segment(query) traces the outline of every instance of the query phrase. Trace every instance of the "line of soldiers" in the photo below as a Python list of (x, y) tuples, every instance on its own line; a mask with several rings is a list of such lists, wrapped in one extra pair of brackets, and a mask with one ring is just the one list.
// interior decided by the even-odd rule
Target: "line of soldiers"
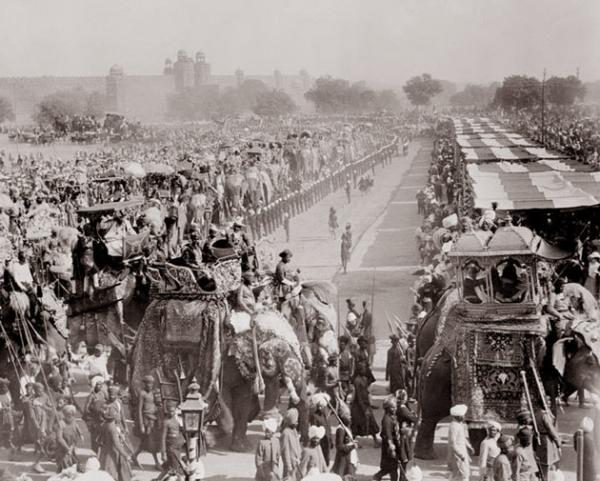
[(342, 168), (316, 181), (311, 182), (306, 185), (299, 186), (297, 190), (265, 206), (260, 206), (255, 210), (250, 208), (246, 213), (245, 219), (254, 239), (271, 234), (284, 223), (285, 219), (298, 215), (311, 207), (326, 196), (344, 186), (351, 172), (357, 172), (362, 175), (369, 169), (373, 168), (375, 164), (384, 164), (389, 163), (392, 157), (398, 153), (398, 144), (392, 144), (368, 156)]

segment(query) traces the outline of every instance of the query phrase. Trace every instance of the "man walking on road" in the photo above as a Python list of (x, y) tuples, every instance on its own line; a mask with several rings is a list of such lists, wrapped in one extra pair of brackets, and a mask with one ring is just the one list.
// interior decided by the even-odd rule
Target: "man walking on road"
[(352, 203), (351, 202), (351, 183), (350, 178), (348, 178), (345, 185), (345, 191), (347, 198), (348, 204)]
[(347, 267), (350, 257), (352, 246), (352, 236), (351, 225), (347, 223), (346, 229), (341, 238), (341, 261), (344, 275), (347, 273)]

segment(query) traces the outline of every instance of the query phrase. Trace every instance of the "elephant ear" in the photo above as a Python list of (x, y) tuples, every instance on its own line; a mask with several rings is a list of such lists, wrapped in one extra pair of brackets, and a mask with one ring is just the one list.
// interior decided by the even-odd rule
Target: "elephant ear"
[(571, 327), (573, 331), (591, 351), (598, 363), (600, 361), (600, 323), (596, 321), (580, 321)]

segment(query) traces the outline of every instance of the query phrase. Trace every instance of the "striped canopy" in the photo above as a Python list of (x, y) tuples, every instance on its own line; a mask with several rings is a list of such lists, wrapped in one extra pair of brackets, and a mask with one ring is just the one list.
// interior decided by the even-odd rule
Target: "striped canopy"
[(457, 137), (457, 143), (462, 148), (483, 148), (488, 147), (492, 148), (513, 147), (536, 147), (538, 144), (519, 135), (510, 135), (512, 136), (498, 134), (496, 137), (469, 137), (461, 135)]
[[(570, 209), (600, 205), (600, 172), (581, 172), (569, 170), (541, 170), (536, 163), (531, 163), (513, 170), (498, 168), (494, 170), (487, 170), (477, 165), (471, 165), (467, 167), (473, 188), (474, 206), (480, 209), (489, 209), (493, 201), (497, 203), (500, 210), (561, 209)], [(530, 167), (534, 168), (523, 170), (521, 167)]]
[(479, 162), (500, 161), (504, 160), (509, 161), (513, 161), (518, 160), (527, 161), (543, 159), (557, 159), (566, 158), (564, 154), (554, 153), (542, 147), (482, 147), (480, 148), (463, 148), (461, 149), (467, 162)]

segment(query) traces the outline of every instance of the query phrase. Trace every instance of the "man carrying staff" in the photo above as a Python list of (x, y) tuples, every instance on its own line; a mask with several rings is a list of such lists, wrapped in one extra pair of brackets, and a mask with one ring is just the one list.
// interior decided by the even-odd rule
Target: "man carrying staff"
[(559, 434), (554, 425), (554, 418), (550, 412), (543, 408), (537, 408), (534, 413), (536, 425), (539, 433), (539, 443), (535, 443), (535, 453), (539, 461), (540, 467), (544, 480), (548, 480), (548, 472), (550, 467), (555, 466), (559, 463), (561, 455), (561, 446), (562, 442)]

